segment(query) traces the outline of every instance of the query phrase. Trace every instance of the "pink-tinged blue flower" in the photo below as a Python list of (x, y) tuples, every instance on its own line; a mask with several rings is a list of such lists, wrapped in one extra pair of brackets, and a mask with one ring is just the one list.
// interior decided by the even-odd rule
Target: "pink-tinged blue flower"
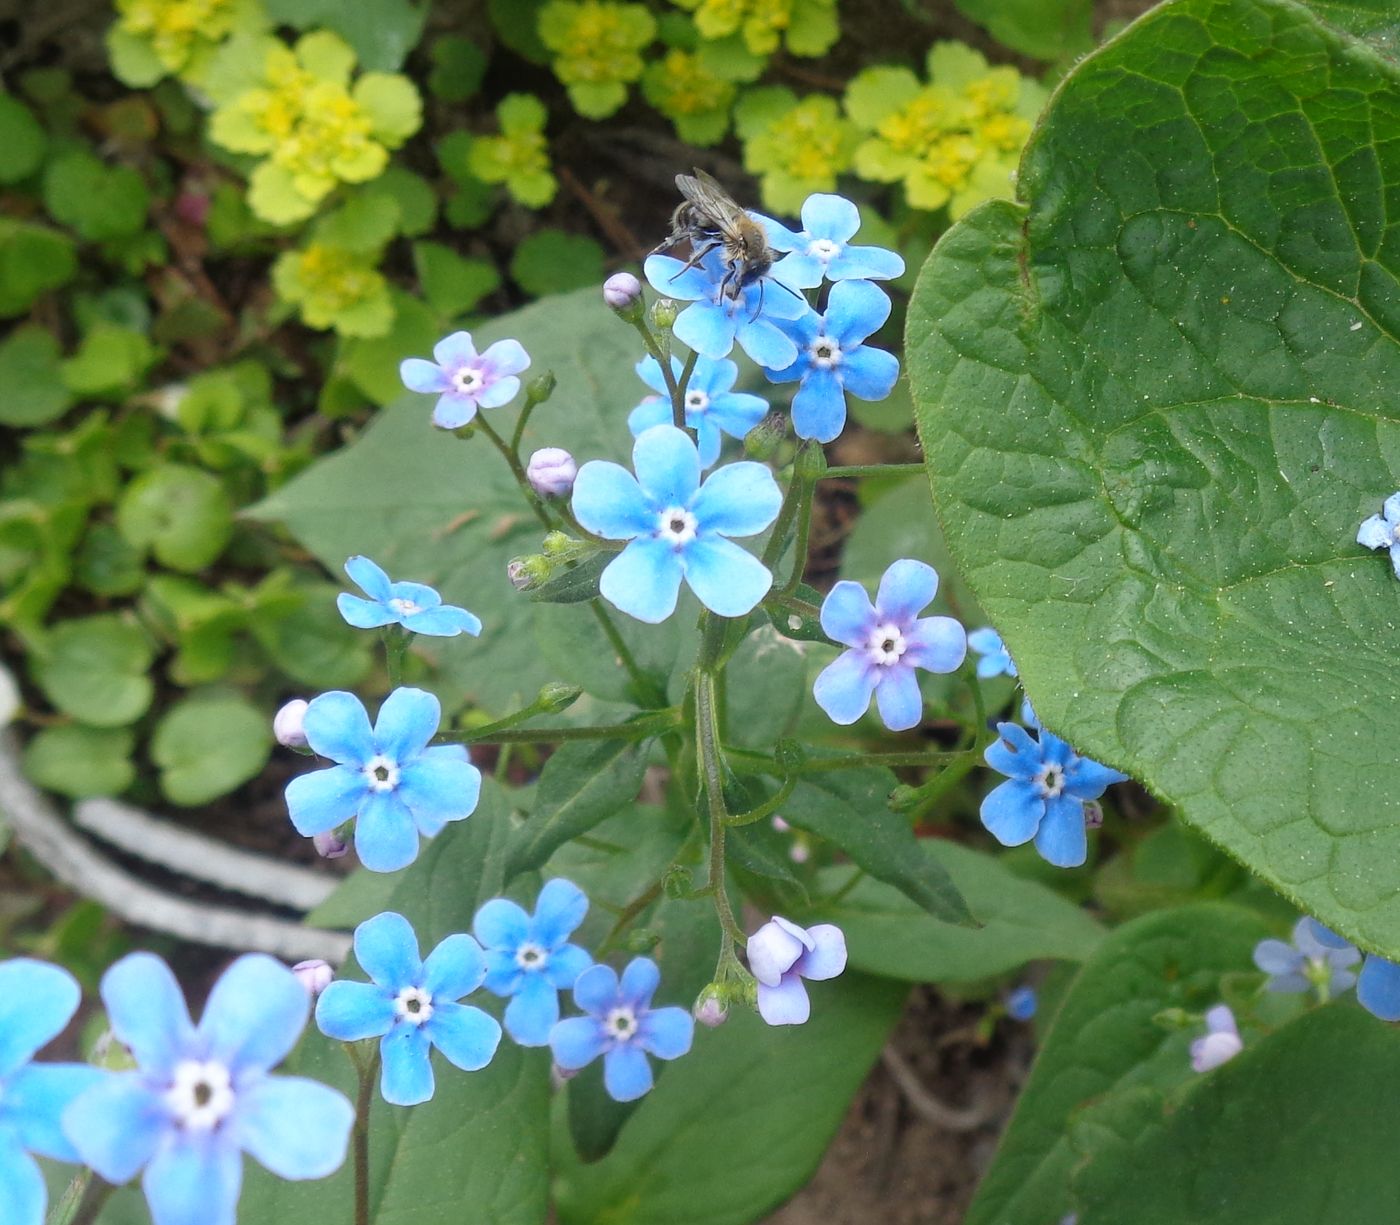
[(1019, 846), (1034, 838), (1037, 851), (1051, 864), (1061, 867), (1081, 866), (1087, 858), (1086, 801), (1097, 800), (1111, 783), (1126, 781), (1127, 775), (1079, 755), (1066, 743), (1042, 728), (1038, 740), (1017, 724), (1007, 722), (996, 725), (1000, 737), (985, 750), (986, 763), (1009, 778), (984, 797), (979, 814), (984, 825), (1004, 846)]
[(444, 604), (439, 593), (433, 587), (411, 582), (391, 582), (388, 576), (376, 563), (364, 556), (352, 556), (345, 564), (345, 571), (368, 598), (342, 593), (337, 596), (337, 606), (346, 622), (356, 628), (368, 629), (397, 624), (412, 632), (433, 636), (455, 636), (464, 632), (474, 636), (479, 635), (482, 627), (480, 619), (465, 609)]
[(1027, 985), (1022, 985), (1010, 992), (1006, 997), (1005, 1004), (1007, 1015), (1014, 1020), (1025, 1022), (1033, 1019), (1038, 1009), (1038, 997), (1034, 989)]
[(63, 1031), (78, 1008), (82, 992), (73, 976), (61, 968), (31, 959), (21, 958), (0, 962), (0, 1220), (9, 1225), (42, 1225), (48, 1208), (45, 1181), (33, 1154), (70, 1163), (82, 1160), (60, 1127), (63, 1112), (76, 1097), (100, 1081), (104, 1073), (86, 1065), (61, 1063), (43, 1064), (32, 1062), (34, 1055)]
[(1338, 946), (1326, 943), (1318, 937), (1319, 924), (1305, 915), (1294, 926), (1291, 944), (1277, 939), (1264, 939), (1255, 948), (1253, 958), (1255, 965), (1270, 976), (1265, 986), (1268, 990), (1281, 993), (1304, 993), (1315, 991), (1326, 998), (1334, 997), (1354, 984), (1357, 976), (1350, 968), (1361, 960), (1361, 953), (1349, 944)]
[(892, 730), (915, 728), (922, 718), (923, 703), (915, 670), (919, 668), (936, 673), (952, 672), (962, 664), (966, 654), (966, 636), (962, 626), (952, 617), (917, 615), (934, 599), (939, 581), (935, 569), (921, 562), (904, 558), (892, 564), (882, 577), (874, 606), (861, 584), (846, 580), (836, 583), (820, 608), (823, 632), (848, 648), (818, 676), (812, 692), (817, 703), (836, 724), (851, 724), (866, 713), (873, 693), (883, 722)]
[(548, 1045), (552, 1028), (559, 1019), (558, 990), (573, 988), (580, 974), (591, 965), (591, 958), (583, 948), (568, 942), (568, 936), (581, 924), (588, 908), (588, 899), (576, 885), (564, 879), (552, 879), (541, 889), (533, 916), (508, 899), (499, 898), (486, 902), (476, 913), (472, 929), (485, 950), (487, 972), (484, 985), (496, 995), (510, 998), (505, 1014), (505, 1029), (515, 1041), (524, 1046)]
[(663, 1060), (673, 1060), (690, 1051), (695, 1023), (688, 1010), (675, 1006), (654, 1008), (651, 1001), (661, 979), (656, 964), (645, 957), (631, 960), (621, 978), (607, 965), (594, 965), (580, 974), (573, 988), (575, 1003), (589, 1015), (561, 1020), (552, 1029), (549, 1040), (556, 1064), (567, 1073), (575, 1072), (602, 1056), (604, 1061), (604, 1083), (608, 1094), (618, 1101), (632, 1101), (646, 1094), (653, 1086), (653, 1074), (647, 1054)]
[(479, 355), (468, 332), (458, 331), (438, 342), (433, 351), (433, 361), (417, 358), (405, 359), (400, 366), (401, 380), (410, 391), (439, 395), (432, 416), (433, 424), (444, 429), (457, 429), (473, 420), (479, 408), (495, 408), (509, 403), (520, 390), (519, 374), (530, 366), (531, 359), (517, 340), (509, 339), (496, 342)]
[(306, 1024), (310, 1008), (308, 993), (291, 970), (264, 954), (245, 955), (235, 960), (214, 985), (198, 1027), (192, 1024), (182, 993), (167, 964), (150, 953), (136, 953), (119, 960), (103, 977), (101, 990), (114, 1036), (129, 1048), (138, 1066), (136, 1071), (109, 1074), (66, 1109), (62, 1126), (82, 1160), (109, 1182), (122, 1184), (144, 1170), (142, 1185), (155, 1225), (234, 1225), (245, 1151), (278, 1177), (299, 1181), (326, 1177), (343, 1164), (355, 1110), (344, 1094), (310, 1079), (268, 1074), (291, 1051)]
[(408, 919), (390, 910), (359, 924), (354, 935), (355, 956), (371, 983), (339, 979), (329, 985), (317, 1001), (316, 1021), (324, 1035), (345, 1042), (380, 1038), (382, 1097), (393, 1105), (412, 1106), (433, 1098), (435, 1081), (430, 1055), (433, 1047), (461, 1071), (477, 1071), (491, 1063), (501, 1037), (501, 1025), (482, 1009), (458, 1002), (481, 986), (487, 974), (486, 958), (476, 940), (465, 934), (448, 935), (425, 959), (420, 959), (418, 940)]
[(1190, 1057), (1193, 1070), (1199, 1073), (1210, 1071), (1231, 1059), (1244, 1048), (1232, 1011), (1223, 1003), (1208, 1010), (1205, 1016), (1206, 1033), (1190, 1043)]
[(721, 616), (736, 617), (748, 614), (771, 588), (772, 574), (759, 560), (727, 538), (755, 535), (773, 523), (783, 499), (770, 470), (758, 463), (744, 460), (719, 468), (700, 484), (701, 464), (696, 444), (685, 431), (664, 424), (645, 431), (633, 444), (635, 477), (617, 463), (591, 460), (580, 469), (573, 493), (572, 510), (582, 527), (607, 539), (631, 541), (601, 574), (600, 593), (617, 608), (641, 621), (658, 624), (673, 613), (683, 578), (706, 608)]
[(1364, 1008), (1380, 1019), (1391, 1022), (1400, 1022), (1400, 965), (1375, 955), (1367, 955), (1357, 980), (1357, 999)]
[(882, 326), (890, 314), (890, 300), (879, 287), (868, 281), (842, 281), (831, 288), (824, 317), (814, 313), (778, 324), (798, 348), (795, 360), (781, 368), (766, 368), (765, 373), (771, 382), (800, 382), (791, 407), (794, 430), (801, 437), (829, 443), (839, 435), (846, 421), (846, 393), (871, 402), (888, 397), (899, 375), (899, 362), (892, 353), (864, 345), (864, 340)]
[(774, 1026), (806, 1023), (810, 1014), (810, 1001), (802, 980), (823, 981), (836, 977), (846, 968), (847, 956), (844, 934), (835, 925), (821, 924), (805, 929), (780, 916), (776, 916), (748, 938), (746, 950), (750, 968), (757, 982), (757, 1008), (765, 1022)]
[(781, 265), (775, 265), (771, 274), (749, 285), (732, 298), (724, 285), (725, 267), (719, 254), (712, 251), (691, 267), (671, 256), (653, 255), (646, 260), (643, 270), (652, 286), (667, 297), (692, 303), (681, 311), (672, 327), (676, 339), (702, 356), (717, 360), (727, 357), (736, 342), (758, 365), (774, 369), (789, 366), (797, 357), (796, 343), (776, 325), (775, 320), (795, 320), (812, 312), (803, 294), (780, 279)]
[(985, 679), (1001, 675), (1012, 677), (1018, 676), (1017, 668), (996, 631), (990, 627), (983, 627), (967, 633), (968, 646), (980, 656), (976, 666), (977, 677)]
[[(688, 427), (696, 432), (701, 467), (709, 469), (719, 458), (722, 433), (741, 440), (762, 421), (769, 408), (768, 402), (756, 395), (732, 391), (738, 376), (738, 368), (734, 361), (700, 357), (697, 361), (685, 391), (685, 420)], [(638, 363), (636, 369), (639, 376), (657, 395), (646, 399), (629, 414), (628, 426), (635, 438), (651, 427), (672, 423), (671, 403), (659, 363), (651, 356)], [(683, 364), (673, 356), (671, 362), (674, 377), (679, 381)]]
[(1395, 574), (1400, 579), (1400, 491), (1385, 499), (1382, 514), (1371, 516), (1362, 523), (1357, 535), (1357, 543), (1368, 549), (1388, 549)]
[(298, 832), (309, 837), (326, 834), (354, 818), (354, 844), (362, 864), (373, 871), (386, 872), (399, 870), (417, 858), (420, 835), (431, 839), (450, 822), (467, 818), (477, 807), (481, 782), (480, 772), (470, 763), (466, 748), (460, 745), (429, 745), (440, 721), (440, 704), (433, 694), (414, 688), (398, 688), (383, 702), (373, 729), (361, 700), (348, 692), (334, 691), (318, 696), (308, 705), (303, 725), (308, 744), (317, 754), (338, 764), (296, 777), (287, 785), (285, 793), (291, 819)]
[(770, 245), (777, 251), (790, 253), (782, 262), (784, 280), (800, 289), (819, 286), (824, 278), (830, 281), (891, 279), (902, 275), (905, 269), (904, 259), (895, 252), (875, 246), (851, 246), (850, 241), (861, 225), (859, 211), (854, 203), (838, 195), (817, 193), (809, 196), (801, 208), (802, 231), (795, 232), (769, 217), (753, 214), (765, 228)]

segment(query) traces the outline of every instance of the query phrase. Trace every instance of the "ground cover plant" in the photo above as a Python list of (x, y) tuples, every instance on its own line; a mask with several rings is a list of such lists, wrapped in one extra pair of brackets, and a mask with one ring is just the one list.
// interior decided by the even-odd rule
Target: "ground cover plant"
[(25, 1225), (227, 1225), (231, 1222), (758, 1222), (801, 1189), (882, 1057), (914, 1103), (929, 1099), (889, 1045), (912, 992), (962, 1010), (968, 1047), (995, 1053), (1031, 1026), (1037, 1054), (974, 1195), (944, 1208), (973, 1225), (1359, 1221), (1400, 1207), (1379, 1126), (1400, 1061), (1400, 894), (1388, 640), (1400, 599), (1400, 454), (1390, 404), (1400, 268), (1385, 206), (1400, 174), (1400, 19), (1385, 1), (1178, 0), (1107, 14), (1082, 3), (917, 5), (789, 2), (489, 3), (458, 12), (395, 0), (342, 9), (301, 0), (120, 0), (65, 63), (39, 27), (10, 30), (0, 141), (0, 424), (0, 597), (19, 767), (59, 797), (118, 797), (194, 827), (336, 873), (305, 924), (335, 955), (288, 964), (257, 943), (203, 954), (43, 886), (44, 846), (16, 816), (0, 967), (0, 1220)]

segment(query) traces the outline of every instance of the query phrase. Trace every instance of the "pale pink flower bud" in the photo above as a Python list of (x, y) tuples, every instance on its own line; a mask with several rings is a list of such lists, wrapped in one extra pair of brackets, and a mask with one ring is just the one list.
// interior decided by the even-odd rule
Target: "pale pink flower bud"
[(313, 844), (317, 852), (321, 857), (329, 859), (337, 859), (346, 855), (349, 849), (348, 844), (334, 831), (327, 831), (313, 836)]
[(559, 497), (571, 493), (578, 470), (576, 462), (570, 453), (560, 448), (549, 447), (537, 450), (531, 455), (527, 467), (527, 477), (533, 489), (542, 497)]
[(627, 272), (618, 272), (609, 277), (603, 285), (603, 296), (607, 305), (617, 311), (625, 310), (637, 303), (642, 296), (642, 285), (636, 276)]
[(319, 959), (312, 959), (297, 963), (291, 969), (311, 997), (315, 998), (333, 981), (334, 975), (332, 968), (326, 961)]

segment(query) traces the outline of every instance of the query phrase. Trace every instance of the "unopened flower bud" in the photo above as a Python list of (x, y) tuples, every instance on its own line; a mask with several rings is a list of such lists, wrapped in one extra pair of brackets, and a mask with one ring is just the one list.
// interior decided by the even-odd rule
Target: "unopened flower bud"
[(635, 929), (627, 938), (626, 945), (629, 952), (640, 954), (648, 954), (661, 940), (660, 934), (651, 929)]
[(662, 879), (663, 889), (667, 897), (674, 899), (682, 899), (690, 895), (693, 885), (690, 869), (673, 863), (666, 871)]
[(327, 831), (313, 836), (313, 844), (317, 852), (321, 857), (329, 859), (337, 859), (345, 856), (349, 849), (348, 844), (334, 831)]
[(800, 841), (795, 841), (789, 850), (789, 857), (791, 861), (799, 865), (804, 864), (810, 860), (811, 854), (811, 850), (807, 843)]
[(672, 328), (679, 313), (679, 304), (672, 299), (662, 298), (653, 303), (651, 314), (653, 325), (660, 330), (668, 331)]
[(797, 475), (806, 482), (813, 482), (821, 478), (826, 472), (828, 466), (823, 448), (819, 445), (809, 444), (799, 451), (795, 465)]
[(568, 554), (572, 549), (576, 542), (565, 533), (557, 530), (546, 534), (542, 541), (542, 552), (547, 557), (559, 557)]
[(890, 791), (886, 801), (888, 808), (895, 812), (909, 812), (919, 803), (921, 797), (920, 789), (904, 784), (899, 784)]
[(326, 989), (333, 980), (334, 974), (332, 968), (326, 961), (319, 959), (301, 961), (292, 967), (292, 971), (313, 999)]
[(716, 1028), (724, 1023), (728, 1016), (728, 1009), (715, 985), (711, 984), (698, 997), (692, 1011), (692, 1015), (697, 1022), (710, 1028)]
[(527, 400), (531, 403), (538, 405), (549, 399), (557, 385), (557, 379), (552, 370), (546, 370), (527, 383), (525, 388)]
[(786, 419), (782, 414), (772, 413), (746, 434), (743, 441), (745, 454), (750, 458), (761, 462), (771, 459), (785, 436), (787, 426)]
[(308, 749), (308, 742), (303, 728), (304, 719), (309, 703), (302, 699), (293, 699), (282, 706), (275, 715), (273, 725), (275, 739), (283, 746), (297, 750)]
[(508, 563), (507, 572), (511, 585), (520, 591), (528, 591), (537, 587), (549, 577), (552, 569), (548, 559), (541, 555), (528, 555), (513, 559)]
[(541, 687), (537, 700), (538, 704), (549, 713), (558, 713), (573, 704), (583, 692), (580, 687), (557, 682), (550, 682)]
[(777, 831), (781, 833), (785, 833), (790, 831), (792, 827), (784, 818), (779, 815), (774, 815), (771, 820), (772, 827)]
[(631, 315), (639, 313), (643, 290), (641, 283), (636, 276), (628, 272), (618, 272), (607, 278), (603, 286), (603, 296), (606, 304), (612, 309), (632, 321)]
[(577, 463), (569, 452), (561, 448), (547, 447), (535, 451), (529, 458), (526, 473), (530, 484), (537, 494), (545, 498), (567, 496), (571, 491), (578, 472)]
[(1102, 805), (1097, 801), (1090, 800), (1084, 803), (1084, 815), (1086, 828), (1093, 829), (1101, 827), (1104, 819)]

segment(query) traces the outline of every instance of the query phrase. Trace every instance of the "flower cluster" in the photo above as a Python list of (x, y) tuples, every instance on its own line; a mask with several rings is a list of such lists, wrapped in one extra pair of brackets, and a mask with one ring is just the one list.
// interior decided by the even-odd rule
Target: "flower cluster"
[(639, 52), (653, 41), (657, 30), (655, 19), (644, 5), (606, 0), (550, 0), (538, 12), (538, 31), (542, 42), (553, 55), (553, 71), (567, 89), (571, 103), (580, 114), (594, 119), (605, 118), (619, 109), (627, 99), (627, 86), (641, 77), (644, 66)]
[(309, 328), (334, 329), (347, 337), (373, 337), (385, 334), (393, 324), (394, 310), (387, 279), (377, 270), (378, 252), (358, 251), (330, 243), (312, 241), (300, 248), (284, 252), (273, 265), (272, 280), (279, 297), (296, 307)]
[(791, 54), (802, 56), (821, 56), (836, 42), (839, 32), (835, 0), (672, 0), (677, 6), (693, 12), (696, 28), (706, 40), (720, 40), (738, 36), (749, 53), (755, 56), (769, 56), (783, 44)]
[(651, 105), (672, 121), (679, 139), (691, 145), (707, 146), (717, 144), (729, 129), (730, 111), (736, 92), (736, 84), (714, 73), (697, 53), (673, 47), (663, 58), (646, 65), (641, 80), (642, 94)]
[(148, 87), (170, 73), (198, 83), (201, 71), (214, 49), (239, 27), (250, 28), (262, 20), (257, 5), (244, 0), (116, 0), (117, 20), (108, 32), (107, 43), (115, 74), (130, 87)]
[(735, 127), (744, 143), (744, 168), (759, 176), (762, 201), (766, 207), (783, 212), (795, 212), (809, 192), (829, 192), (835, 187), (837, 176), (850, 169), (860, 137), (859, 129), (841, 114), (837, 100), (825, 94), (813, 94), (801, 99), (784, 87), (764, 87), (748, 91), (735, 107)]

